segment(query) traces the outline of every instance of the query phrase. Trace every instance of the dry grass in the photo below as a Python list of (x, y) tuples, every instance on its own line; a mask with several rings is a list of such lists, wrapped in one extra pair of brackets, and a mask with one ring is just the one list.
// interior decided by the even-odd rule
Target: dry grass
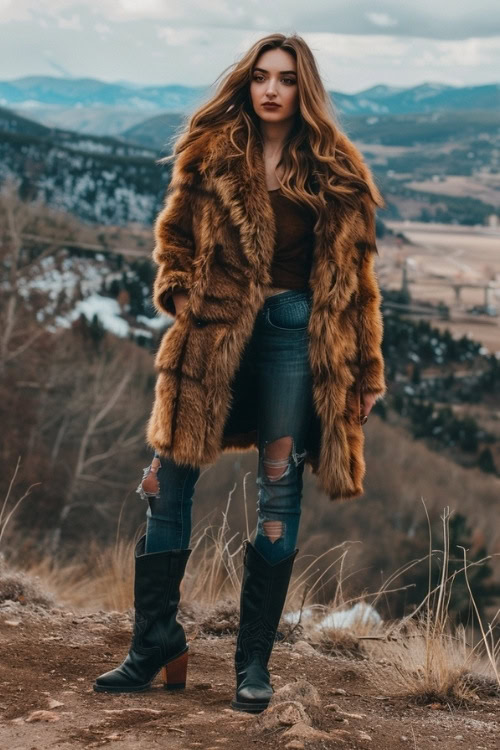
[[(370, 656), (375, 657), (382, 641), (383, 659), (376, 660), (372, 658), (369, 663), (369, 670), (373, 681), (383, 693), (390, 683), (394, 692), (402, 694), (420, 703), (439, 702), (458, 706), (477, 700), (480, 694), (500, 694), (499, 660), (500, 656), (500, 639), (495, 640), (494, 629), (500, 614), (500, 608), (486, 630), (480, 618), (468, 580), (466, 552), (464, 548), (464, 573), (481, 635), (475, 644), (468, 640), (465, 628), (461, 625), (452, 630), (448, 609), (455, 573), (448, 577), (449, 551), (449, 521), (451, 514), (447, 506), (442, 516), (444, 535), (443, 564), (440, 582), (432, 591), (430, 587), (427, 596), (418, 608), (410, 615), (388, 627), (379, 644), (372, 643)], [(429, 538), (429, 561), (432, 553), (432, 533), (428, 518)]]
[(309, 639), (314, 646), (320, 651), (331, 656), (339, 656), (363, 660), (365, 657), (365, 652), (362, 643), (358, 637), (349, 630), (344, 628), (326, 628), (319, 631), (315, 631), (310, 635)]
[(460, 625), (455, 632), (436, 630), (433, 626), (429, 632), (427, 617), (406, 622), (404, 628), (400, 623), (387, 634), (387, 640), (376, 643), (371, 642), (365, 646), (369, 655), (366, 665), (368, 675), (381, 694), (388, 695), (388, 685), (392, 696), (400, 695), (415, 702), (424, 704), (439, 703), (457, 707), (477, 700), (480, 693), (485, 694), (486, 688), (494, 695), (493, 687), (497, 684), (500, 696), (500, 685), (496, 682), (488, 663), (478, 649), (468, 644), (465, 631)]
[[(238, 600), (241, 585), (243, 541), (238, 539), (239, 533), (232, 534), (228, 521), (228, 515), (236, 484), (229, 494), (225, 508), (222, 512), (222, 521), (220, 525), (205, 524), (203, 519), (193, 528), (191, 545), (192, 550), (190, 569), (186, 578), (183, 592), (186, 598), (214, 607), (221, 599)], [(246, 484), (247, 472), (243, 481), (246, 534), (247, 540), (251, 536), (247, 513)]]
[(19, 602), (24, 605), (35, 605), (47, 609), (55, 607), (56, 603), (53, 595), (49, 589), (45, 580), (32, 574), (28, 574), (23, 571), (14, 570), (9, 567), (0, 554), (0, 603), (7, 601), (12, 601)]
[(40, 577), (55, 594), (60, 603), (69, 608), (93, 610), (124, 611), (133, 606), (134, 549), (136, 541), (119, 539), (112, 545), (102, 550), (95, 540), (90, 540), (87, 551), (88, 557), (92, 562), (85, 561), (55, 566), (51, 557), (47, 557), (30, 566), (30, 574)]

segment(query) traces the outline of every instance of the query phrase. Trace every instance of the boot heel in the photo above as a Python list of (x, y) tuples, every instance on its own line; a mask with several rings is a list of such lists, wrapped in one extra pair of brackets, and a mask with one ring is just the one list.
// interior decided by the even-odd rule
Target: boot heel
[(186, 680), (188, 661), (188, 651), (186, 651), (162, 667), (161, 676), (164, 682), (164, 689), (171, 690), (184, 689), (186, 684)]

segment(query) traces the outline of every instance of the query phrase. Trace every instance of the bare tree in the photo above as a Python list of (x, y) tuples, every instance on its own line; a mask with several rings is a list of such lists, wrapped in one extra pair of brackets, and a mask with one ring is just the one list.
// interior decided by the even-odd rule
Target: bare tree
[[(66, 473), (61, 472), (61, 481), (65, 482), (64, 501), (58, 513), (57, 521), (51, 534), (50, 549), (53, 556), (58, 554), (65, 524), (70, 514), (77, 509), (83, 510), (84, 515), (79, 514), (80, 519), (91, 513), (97, 513), (107, 520), (114, 507), (106, 501), (107, 494), (102, 492), (102, 488), (127, 489), (128, 483), (120, 480), (120, 468), (144, 441), (144, 427), (146, 410), (144, 400), (144, 375), (148, 375), (143, 365), (144, 353), (131, 345), (125, 347), (121, 346), (114, 351), (109, 350), (97, 360), (91, 372), (84, 370), (76, 380), (71, 398), (59, 412), (60, 417), (57, 438), (58, 442), (66, 441)], [(82, 383), (85, 378), (87, 387)]]

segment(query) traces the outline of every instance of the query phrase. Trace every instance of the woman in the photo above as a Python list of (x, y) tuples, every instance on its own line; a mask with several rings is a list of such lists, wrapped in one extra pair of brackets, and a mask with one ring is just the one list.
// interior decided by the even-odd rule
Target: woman
[(156, 310), (167, 312), (176, 319), (163, 338), (155, 362), (158, 373), (155, 400), (147, 431), (148, 442), (156, 451), (150, 467), (146, 467), (138, 492), (148, 501), (146, 533), (136, 545), (135, 620), (131, 650), (122, 665), (96, 679), (95, 690), (126, 691), (145, 690), (162, 667), (167, 690), (185, 687), (188, 647), (182, 626), (176, 621), (179, 588), (190, 552), (192, 500), (201, 465), (214, 462), (222, 452), (258, 449), (258, 521), (253, 542), (246, 540), (235, 658), (236, 688), (232, 708), (253, 712), (265, 710), (273, 691), (267, 669), (296, 554), (304, 466), (308, 465), (331, 500), (354, 498), (363, 493), (363, 425), (375, 401), (385, 393), (380, 296), (375, 273), (375, 206), (385, 204), (361, 155), (336, 123), (312, 53), (301, 37), (273, 34), (256, 42), (220, 85), (216, 94), (193, 115), (174, 150), (175, 163), (164, 207), (156, 220), (154, 258), (159, 267), (153, 291)]

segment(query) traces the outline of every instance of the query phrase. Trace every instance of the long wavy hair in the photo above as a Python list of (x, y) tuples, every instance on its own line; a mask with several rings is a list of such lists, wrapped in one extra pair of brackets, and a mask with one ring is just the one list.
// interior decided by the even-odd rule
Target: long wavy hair
[(279, 165), (283, 165), (283, 179), (279, 180), (283, 193), (296, 202), (308, 204), (313, 210), (320, 225), (329, 201), (359, 208), (367, 196), (378, 206), (385, 207), (385, 202), (361, 153), (341, 129), (330, 97), (323, 84), (311, 49), (299, 35), (288, 35), (273, 33), (255, 42), (239, 61), (225, 69), (219, 77), (214, 95), (187, 118), (181, 126), (182, 130), (173, 135), (173, 150), (171, 154), (158, 160), (160, 164), (167, 163), (201, 139), (209, 138), (210, 134), (224, 129), (227, 140), (234, 148), (234, 156), (245, 154), (250, 172), (255, 170), (251, 156), (256, 144), (263, 145), (259, 122), (251, 101), (250, 88), (253, 71), (261, 54), (268, 50), (280, 48), (292, 55), (296, 61), (299, 105), (293, 125), (283, 146)]

